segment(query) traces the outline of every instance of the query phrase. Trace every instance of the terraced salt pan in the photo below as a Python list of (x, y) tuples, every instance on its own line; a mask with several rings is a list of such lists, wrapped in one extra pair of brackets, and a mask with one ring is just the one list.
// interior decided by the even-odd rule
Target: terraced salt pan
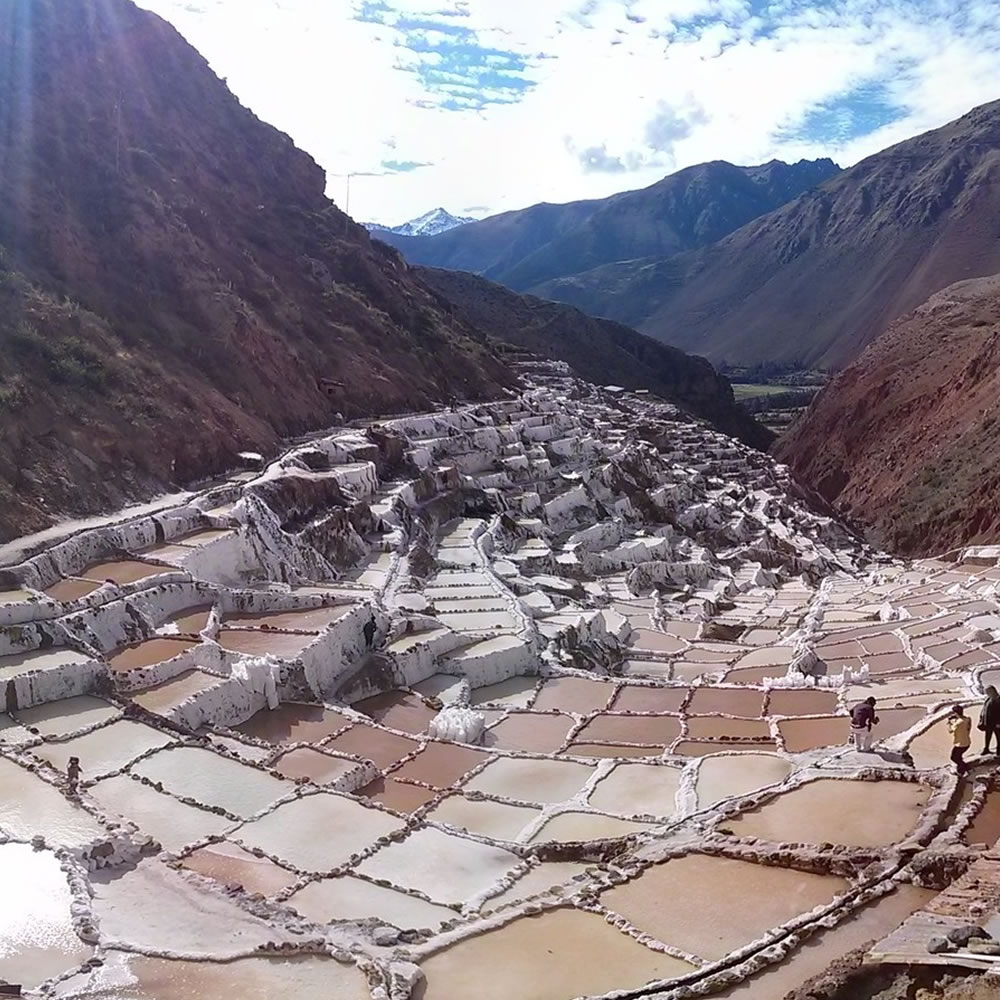
[(550, 759), (499, 757), (463, 786), (465, 791), (476, 791), (501, 798), (548, 804), (563, 802), (573, 797), (593, 775), (595, 768), (582, 763)]
[(57, 649), (37, 650), (0, 656), (0, 681), (9, 680), (35, 670), (41, 670), (86, 663), (89, 658), (85, 655), (72, 649), (56, 648)]
[(681, 740), (672, 746), (670, 753), (687, 757), (702, 757), (724, 752), (736, 754), (751, 752), (772, 751), (778, 749), (773, 742), (735, 742), (723, 740), (705, 741)]
[(910, 741), (907, 747), (917, 769), (929, 769), (936, 768), (949, 764), (953, 741), (947, 727), (946, 721), (942, 720), (933, 725)]
[(273, 768), (290, 780), (304, 779), (314, 784), (321, 785), (335, 782), (358, 767), (358, 763), (349, 759), (337, 757), (310, 747), (301, 747), (284, 754), (274, 762)]
[(886, 780), (876, 781), (820, 779), (783, 793), (758, 808), (726, 821), (724, 826), (738, 836), (750, 836), (773, 842), (823, 843), (830, 842), (859, 847), (885, 847), (903, 840), (914, 828), (931, 795), (930, 787), (911, 782)]
[(595, 996), (617, 989), (637, 988), (650, 981), (673, 978), (694, 972), (692, 966), (670, 956), (650, 950), (606, 923), (600, 916), (578, 910), (562, 908), (536, 916), (523, 917), (487, 933), (468, 938), (424, 960), (421, 965), (427, 980), (417, 987), (412, 1000), (456, 1000), (462, 996), (482, 1000), (569, 1000), (581, 996)]
[(572, 756), (589, 757), (597, 759), (606, 758), (634, 758), (657, 757), (662, 756), (664, 747), (633, 747), (620, 745), (598, 744), (583, 742), (578, 743), (574, 741), (569, 746), (567, 750), (561, 751), (561, 755)]
[(591, 806), (602, 811), (627, 815), (652, 815), (668, 818), (675, 812), (675, 797), (680, 784), (681, 771), (673, 767), (634, 763), (623, 763), (616, 766), (609, 774), (597, 783), (588, 800)]
[(167, 851), (178, 853), (185, 847), (208, 836), (222, 834), (235, 825), (231, 819), (185, 803), (125, 775), (117, 775), (101, 781), (88, 789), (88, 795), (107, 812), (134, 823), (141, 832), (152, 837)]
[(426, 814), (427, 819), (461, 830), (497, 840), (512, 841), (517, 840), (522, 830), (540, 815), (539, 810), (487, 800), (473, 800), (461, 795), (451, 795), (441, 801)]
[(638, 833), (650, 832), (655, 829), (655, 824), (621, 819), (596, 813), (571, 811), (561, 813), (547, 821), (530, 839), (529, 843), (545, 843), (549, 842), (574, 843), (606, 839), (615, 839)]
[(397, 690), (384, 693), (355, 703), (352, 707), (384, 726), (417, 735), (425, 733), (431, 720), (436, 717), (438, 710), (429, 707), (420, 696), (410, 692)]
[(130, 696), (133, 702), (150, 712), (162, 715), (167, 715), (188, 699), (225, 683), (225, 679), (201, 670), (193, 669), (182, 673), (164, 683), (147, 688)]
[(248, 893), (259, 893), (266, 896), (273, 896), (298, 881), (298, 876), (276, 865), (267, 858), (257, 856), (228, 841), (222, 841), (199, 849), (187, 857), (183, 863), (185, 868), (203, 875), (223, 885), (241, 885)]
[(534, 695), (537, 681), (535, 678), (517, 676), (501, 682), (474, 690), (471, 697), (471, 703), (476, 706), (494, 704), (512, 708), (526, 708)]
[(780, 964), (769, 966), (765, 971), (713, 996), (720, 1000), (776, 1000), (824, 972), (830, 965), (874, 939), (883, 938), (915, 911), (921, 908), (935, 896), (935, 892), (910, 885), (901, 885), (888, 895), (851, 913), (850, 917), (831, 929), (823, 929), (811, 936)]
[(12, 589), (8, 590), (0, 590), (0, 605), (8, 605), (26, 601), (34, 595), (32, 591), (21, 589)]
[(441, 794), (438, 789), (431, 789), (386, 777), (377, 779), (360, 789), (357, 794), (372, 801), (403, 814), (413, 814)]
[(33, 708), (17, 710), (17, 720), (24, 726), (37, 730), (38, 734), (44, 737), (55, 737), (67, 735), (108, 722), (120, 715), (122, 710), (105, 700), (90, 696), (80, 696), (47, 703)]
[(97, 590), (102, 584), (97, 581), (69, 578), (65, 578), (44, 589), (46, 595), (56, 601), (70, 603), (83, 598)]
[(323, 957), (299, 957), (278, 959), (248, 958), (222, 963), (209, 962), (173, 961), (111, 951), (105, 955), (105, 964), (84, 975), (75, 977), (61, 987), (58, 993), (60, 1000), (210, 1000), (272, 1000), (280, 996), (306, 998), (321, 997), (325, 1000), (371, 1000), (365, 979), (356, 967)]
[(320, 873), (332, 870), (348, 861), (352, 855), (363, 850), (379, 838), (401, 829), (404, 825), (398, 818), (379, 810), (368, 808), (344, 796), (323, 792), (287, 802), (261, 817), (242, 826), (230, 837), (251, 849), (257, 847), (278, 860), (284, 860), (300, 870)]
[(196, 640), (174, 637), (160, 637), (146, 640), (123, 647), (108, 657), (108, 663), (112, 670), (118, 673), (124, 673), (152, 666), (171, 659), (194, 648), (200, 643)]
[(437, 742), (428, 742), (418, 755), (392, 772), (392, 777), (424, 782), (442, 789), (453, 784), (474, 768), (484, 763), (489, 759), (489, 755), (482, 751), (452, 744)]
[(43, 835), (49, 845), (71, 848), (79, 848), (107, 835), (107, 831), (87, 812), (64, 797), (57, 789), (26, 769), (5, 758), (0, 757), (0, 829), (19, 840), (30, 840), (36, 835)]
[[(764, 935), (767, 931), (831, 901), (848, 887), (846, 881), (836, 876), (814, 874), (729, 859), (694, 854), (649, 867), (638, 878), (602, 893), (600, 902), (658, 940), (708, 960), (717, 960)], [(666, 900), (676, 901), (676, 905), (663, 905)]]
[(497, 749), (514, 750), (521, 750), (546, 754), (553, 753), (561, 747), (574, 723), (571, 716), (525, 712), (512, 712), (499, 723), (488, 730), (484, 738), (484, 744)]
[(545, 681), (532, 707), (535, 711), (556, 710), (586, 714), (605, 709), (615, 690), (612, 684), (575, 677), (557, 677)]
[(198, 634), (206, 628), (212, 609), (212, 605), (196, 605), (176, 613), (167, 619), (165, 623), (176, 627), (177, 632), (184, 634)]
[(417, 890), (438, 903), (456, 905), (484, 893), (521, 861), (517, 855), (497, 847), (488, 846), (473, 840), (447, 834), (432, 828), (423, 828), (413, 832), (404, 841), (384, 847), (358, 866), (358, 871), (372, 879), (384, 879), (395, 885)]
[(318, 632), (344, 617), (352, 608), (351, 604), (340, 606), (278, 612), (263, 612), (255, 614), (241, 614), (227, 615), (223, 620), (225, 626), (258, 629), (266, 628), (308, 632)]
[(20, 746), (34, 741), (38, 738), (22, 726), (12, 717), (6, 714), (0, 714), (0, 744), (6, 744), (10, 746)]
[(0, 884), (3, 888), (3, 903), (0, 907), (0, 979), (32, 989), (49, 979), (65, 972), (89, 958), (93, 951), (76, 935), (71, 918), (72, 897), (64, 874), (55, 855), (48, 851), (36, 851), (27, 844), (8, 843), (0, 845)]
[(349, 730), (324, 744), (329, 749), (342, 753), (353, 754), (369, 759), (380, 769), (386, 769), (419, 749), (419, 744), (416, 740), (389, 732), (367, 724), (355, 724)]
[(307, 646), (316, 641), (316, 635), (304, 633), (285, 633), (259, 630), (224, 628), (219, 631), (217, 641), (222, 648), (233, 652), (256, 656), (270, 655), (286, 658), (297, 658)]
[(689, 688), (684, 687), (668, 688), (648, 687), (636, 685), (626, 685), (620, 689), (611, 706), (614, 712), (678, 713), (687, 697)]
[(616, 742), (662, 746), (668, 744), (681, 735), (681, 723), (679, 718), (668, 716), (633, 716), (602, 714), (589, 721), (577, 735), (577, 740), (594, 742)]
[(124, 768), (128, 763), (147, 751), (167, 746), (173, 742), (173, 738), (158, 729), (123, 718), (81, 736), (57, 743), (49, 743), (31, 748), (32, 754), (45, 760), (58, 770), (65, 771), (70, 758), (75, 756), (79, 758), (84, 778), (92, 779)]
[(747, 753), (736, 755), (709, 756), (702, 759), (697, 775), (696, 791), (698, 808), (704, 809), (729, 798), (744, 795), (761, 788), (780, 782), (792, 772), (791, 762), (777, 756), (768, 754)]
[(237, 732), (275, 745), (297, 742), (317, 743), (343, 729), (352, 722), (349, 718), (335, 710), (316, 705), (288, 702), (273, 710), (263, 709), (246, 722), (235, 727)]
[(252, 916), (220, 892), (207, 893), (196, 887), (181, 874), (155, 859), (145, 859), (133, 867), (103, 869), (92, 874), (93, 906), (104, 940), (128, 944), (135, 948), (217, 958), (235, 957), (269, 941), (287, 940), (290, 936), (281, 927)]
[(688, 737), (694, 740), (721, 739), (739, 741), (769, 740), (771, 736), (770, 726), (765, 719), (741, 719), (718, 716), (688, 716), (686, 724)]
[(123, 559), (96, 563), (88, 566), (78, 574), (78, 576), (101, 584), (109, 579), (119, 586), (140, 582), (160, 574), (173, 571), (168, 567), (160, 566), (136, 560)]
[(436, 929), (442, 922), (456, 917), (456, 911), (401, 892), (348, 875), (337, 878), (329, 878), (311, 882), (290, 896), (287, 903), (306, 919), (322, 924), (337, 921), (363, 920), (373, 918), (401, 929)]
[(544, 862), (533, 867), (505, 891), (488, 899), (483, 907), (484, 913), (549, 891), (558, 886), (563, 887), (563, 895), (569, 894), (581, 885), (573, 880), (588, 871), (588, 865), (572, 862)]
[(294, 785), (251, 766), (198, 747), (184, 746), (161, 751), (141, 761), (131, 769), (135, 774), (161, 784), (166, 791), (195, 800), (199, 804), (216, 805), (239, 817), (247, 818), (259, 812), (294, 790)]

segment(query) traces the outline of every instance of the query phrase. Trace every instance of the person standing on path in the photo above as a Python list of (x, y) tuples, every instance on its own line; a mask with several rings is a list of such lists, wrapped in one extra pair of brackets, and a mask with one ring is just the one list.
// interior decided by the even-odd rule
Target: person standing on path
[(980, 714), (978, 725), (978, 729), (984, 733), (984, 754), (989, 754), (991, 745), (995, 736), (996, 746), (996, 755), (1000, 758), (1000, 693), (995, 686), (988, 686), (985, 691), (985, 699)]
[(879, 719), (875, 713), (876, 699), (872, 696), (854, 707), (851, 712), (851, 739), (856, 749), (862, 752), (870, 752), (872, 748), (873, 736), (873, 727), (879, 723)]
[(953, 748), (951, 754), (951, 760), (956, 766), (957, 774), (962, 778), (969, 769), (963, 757), (971, 745), (971, 719), (964, 714), (963, 705), (956, 704), (948, 718), (948, 727), (953, 739)]

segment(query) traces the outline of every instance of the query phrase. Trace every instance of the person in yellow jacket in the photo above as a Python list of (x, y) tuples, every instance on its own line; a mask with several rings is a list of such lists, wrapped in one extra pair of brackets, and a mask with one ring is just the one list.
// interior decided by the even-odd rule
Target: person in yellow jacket
[(953, 741), (953, 748), (951, 754), (951, 760), (956, 766), (957, 772), (960, 777), (964, 776), (969, 769), (963, 757), (971, 746), (971, 719), (965, 715), (963, 706), (955, 704), (948, 718), (948, 725)]

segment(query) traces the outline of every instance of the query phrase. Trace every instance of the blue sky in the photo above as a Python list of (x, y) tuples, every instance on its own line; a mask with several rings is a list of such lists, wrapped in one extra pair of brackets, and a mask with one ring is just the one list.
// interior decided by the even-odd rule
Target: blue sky
[(288, 133), (328, 170), (330, 196), (344, 206), (347, 174), (353, 174), (351, 215), (394, 224), (441, 204), (456, 214), (483, 215), (536, 203), (602, 196), (651, 183), (675, 169), (714, 158), (746, 163), (827, 155), (846, 165), (1000, 95), (1000, 0), (338, 0), (139, 0), (172, 22), (204, 55), (246, 105)]

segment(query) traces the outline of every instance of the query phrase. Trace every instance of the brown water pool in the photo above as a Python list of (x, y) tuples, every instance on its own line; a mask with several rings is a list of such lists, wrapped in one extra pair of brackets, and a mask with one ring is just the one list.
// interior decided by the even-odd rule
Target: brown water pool
[(820, 690), (791, 690), (774, 689), (770, 692), (768, 710), (769, 715), (795, 716), (816, 715), (831, 715), (836, 713), (838, 706), (838, 699), (835, 692)]
[(384, 770), (417, 750), (420, 746), (415, 740), (363, 723), (355, 723), (350, 729), (325, 744), (328, 748), (343, 753), (352, 754), (369, 759), (379, 768)]
[(600, 916), (575, 909), (557, 909), (538, 916), (522, 917), (498, 929), (471, 937), (421, 962), (427, 980), (417, 987), (412, 1000), (456, 1000), (473, 997), (477, 1000), (566, 1000), (582, 996), (594, 996), (618, 989), (638, 988), (650, 981), (669, 979), (692, 973), (693, 967), (672, 957), (651, 950), (607, 924)]
[(170, 637), (149, 639), (122, 647), (108, 656), (108, 663), (112, 670), (118, 673), (127, 673), (133, 670), (141, 669), (159, 664), (194, 648), (199, 644), (197, 640)]
[(615, 712), (670, 713), (678, 713), (690, 690), (685, 687), (668, 688), (646, 687), (635, 685), (625, 685), (619, 691), (612, 705)]
[(259, 857), (228, 841), (222, 841), (197, 850), (184, 860), (183, 867), (212, 879), (224, 885), (241, 885), (248, 892), (272, 896), (295, 883), (298, 878), (295, 874), (276, 865), (267, 858)]
[[(722, 858), (694, 854), (652, 866), (634, 880), (603, 893), (600, 902), (658, 940), (710, 960), (719, 960), (734, 950), (761, 937), (768, 930), (828, 902), (848, 887), (844, 879)], [(683, 905), (664, 905), (665, 900), (684, 901)]]
[(536, 710), (561, 710), (585, 715), (606, 708), (609, 701), (615, 690), (612, 684), (575, 677), (560, 677), (550, 679), (544, 682), (532, 708)]
[(440, 794), (437, 789), (431, 789), (387, 778), (379, 778), (362, 788), (357, 794), (383, 805), (398, 812), (410, 814), (418, 810)]
[(339, 758), (310, 747), (299, 747), (284, 754), (274, 763), (273, 768), (290, 780), (304, 779), (319, 785), (332, 783), (359, 767), (355, 761)]
[(594, 718), (583, 727), (578, 736), (581, 741), (594, 742), (615, 742), (661, 746), (668, 744), (681, 734), (680, 718), (665, 715), (657, 716), (633, 716), (604, 714)]
[(234, 728), (241, 733), (276, 745), (297, 742), (310, 743), (319, 742), (349, 725), (351, 720), (335, 710), (316, 705), (296, 703), (284, 703), (274, 710), (263, 710), (244, 723)]
[(244, 630), (221, 628), (217, 639), (220, 646), (229, 651), (257, 656), (270, 654), (278, 657), (297, 658), (306, 647), (316, 640), (315, 634), (287, 633), (248, 629)]
[(773, 842), (823, 843), (828, 842), (860, 847), (885, 847), (902, 841), (914, 828), (931, 795), (931, 788), (917, 783), (887, 780), (869, 781), (842, 779), (819, 779), (783, 793), (759, 808), (725, 821), (724, 826), (738, 836), (750, 836)]
[(701, 715), (717, 713), (747, 718), (753, 718), (762, 716), (764, 700), (764, 692), (750, 689), (705, 687), (699, 687), (694, 689), (687, 711), (689, 715)]
[(436, 787), (445, 788), (458, 781), (471, 770), (489, 759), (489, 755), (482, 751), (447, 743), (429, 742), (416, 757), (408, 761), (392, 773), (393, 778), (404, 778), (423, 782)]
[(426, 733), (429, 722), (437, 716), (438, 710), (429, 707), (419, 695), (406, 691), (394, 690), (355, 703), (352, 707), (386, 727), (417, 735)]
[(492, 746), (498, 749), (531, 751), (543, 753), (553, 753), (561, 747), (574, 723), (572, 718), (564, 715), (526, 712), (513, 712), (487, 732), (484, 743), (488, 746)]

